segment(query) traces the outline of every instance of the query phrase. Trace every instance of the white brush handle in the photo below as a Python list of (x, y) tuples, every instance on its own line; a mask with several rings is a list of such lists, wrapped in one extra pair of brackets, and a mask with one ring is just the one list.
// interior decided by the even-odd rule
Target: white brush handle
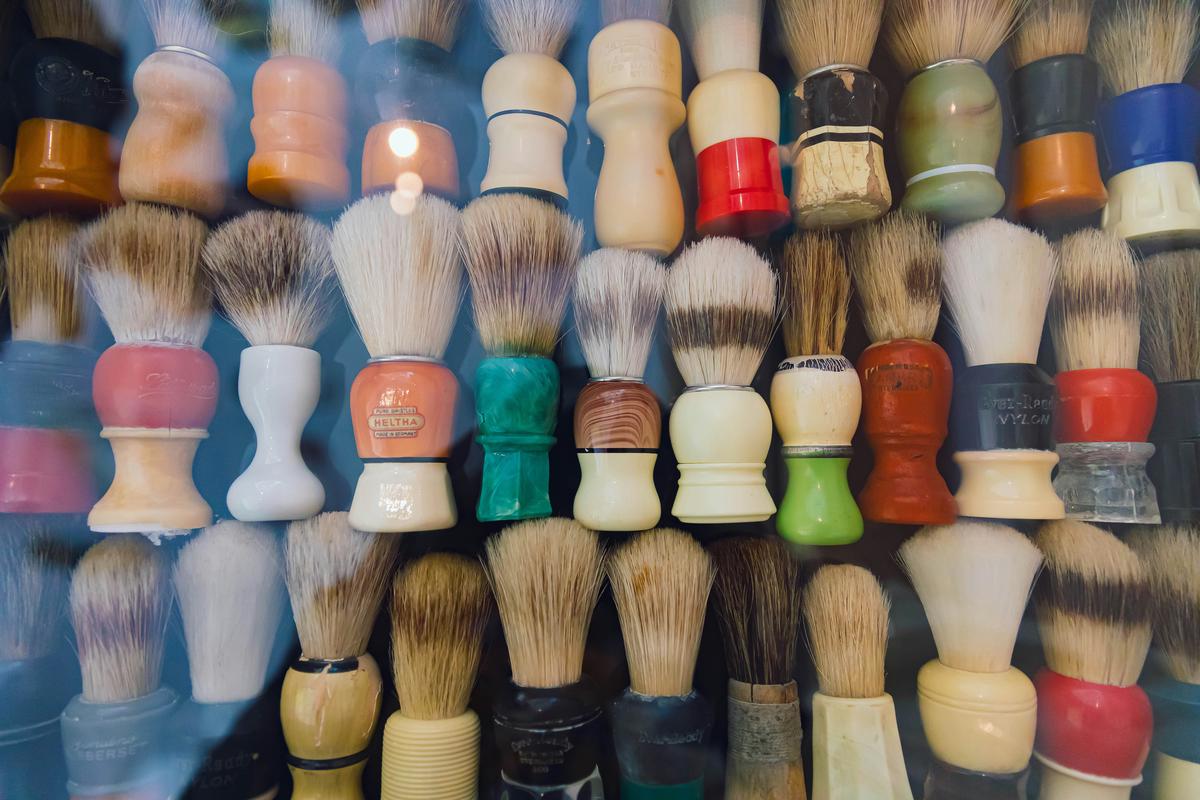
[(1129, 800), (1133, 787), (1141, 783), (1141, 777), (1130, 780), (1117, 779), (1091, 775), (1060, 765), (1035, 753), (1038, 762), (1042, 763), (1040, 800)]
[(655, 527), (660, 519), (661, 506), (652, 475), (658, 453), (612, 452), (579, 452), (578, 457), (581, 469), (581, 478), (574, 502), (574, 517), (590, 530), (605, 531), (641, 531)]
[(808, 446), (849, 446), (858, 426), (862, 403), (861, 385), (855, 368), (845, 357), (838, 355), (800, 356), (787, 359), (779, 364), (770, 388), (770, 403), (775, 421), (785, 447)]
[(251, 465), (231, 484), (226, 501), (233, 516), (242, 521), (265, 521), (306, 519), (318, 513), (324, 504), (325, 494), (321, 481), (307, 468), (300, 451), (301, 435), (318, 402), (320, 391), (320, 355), (312, 349), (283, 345), (265, 345), (244, 349), (241, 356), (238, 386), (241, 405), (256, 434), (256, 449)]
[(1155, 778), (1153, 796), (1154, 800), (1193, 800), (1200, 797), (1200, 764), (1173, 757), (1157, 751), (1153, 757), (1155, 766), (1154, 773)]
[(897, 724), (894, 704), (890, 695), (873, 698), (836, 698), (818, 692), (813, 695), (813, 800), (912, 800)]
[(476, 800), (478, 787), (480, 724), (476, 714), (469, 710), (460, 716), (442, 720), (421, 720), (405, 717), (398, 712), (391, 715), (385, 726), (382, 751), (381, 800), (423, 800), (430, 797), (439, 800)]
[(1200, 183), (1195, 165), (1189, 162), (1163, 162), (1135, 167), (1112, 176), (1107, 185), (1109, 200), (1102, 213), (1102, 228), (1130, 241), (1186, 239), (1196, 240), (1200, 235)]
[(1062, 519), (1065, 515), (1065, 506), (1054, 490), (1051, 473), (1058, 461), (1058, 455), (1051, 451), (1028, 449), (954, 452), (953, 458), (961, 471), (961, 482), (955, 497), (960, 515), (974, 517), (1000, 519), (1032, 519), (1039, 520)]

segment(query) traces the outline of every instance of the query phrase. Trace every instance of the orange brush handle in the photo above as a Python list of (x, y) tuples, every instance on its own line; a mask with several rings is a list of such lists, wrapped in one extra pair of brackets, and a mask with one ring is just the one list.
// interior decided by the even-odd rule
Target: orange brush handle
[(0, 202), (20, 216), (33, 216), (50, 212), (90, 216), (121, 202), (117, 179), (119, 144), (105, 131), (86, 125), (63, 120), (36, 118), (23, 121), (18, 130), (12, 173), (0, 191)]
[(356, 443), (360, 457), (367, 460), (444, 459), (448, 457), (453, 433), (454, 409), (458, 388), (454, 374), (444, 365), (432, 361), (385, 359), (368, 363), (355, 379), (351, 389), (351, 410)]
[(1095, 136), (1086, 132), (1065, 132), (1033, 139), (1017, 146), (1015, 161), (1013, 201), (1016, 212), (1026, 221), (1041, 221), (1082, 216), (1100, 210), (1107, 203), (1107, 194), (1100, 175)]

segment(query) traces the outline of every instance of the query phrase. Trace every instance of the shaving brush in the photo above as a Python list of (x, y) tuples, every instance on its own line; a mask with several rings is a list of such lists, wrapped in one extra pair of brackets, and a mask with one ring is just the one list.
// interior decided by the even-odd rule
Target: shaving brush
[(258, 702), (267, 680), (273, 643), (282, 620), (285, 599), (280, 544), (275, 534), (266, 528), (229, 520), (200, 532), (181, 549), (172, 574), (186, 644), (193, 696), (182, 704), (174, 723), (180, 751), (176, 769), (190, 781), (183, 796), (199, 800), (218, 796), (232, 800), (268, 800), (276, 795), (281, 764), (280, 749), (264, 703)]
[(668, 26), (673, 0), (603, 0), (604, 27), (596, 34), (588, 48), (589, 126), (604, 142), (604, 155), (597, 184), (594, 207), (596, 235), (600, 246), (641, 251), (665, 258), (678, 247), (684, 232), (684, 204), (670, 149), (671, 136), (684, 122), (686, 111), (682, 99), (682, 56), (678, 39)]
[(351, 386), (351, 410), (358, 453), (364, 464), (350, 508), (350, 524), (359, 530), (392, 532), (438, 530), (452, 527), (458, 518), (446, 464), (452, 442), (457, 381), (442, 359), (454, 326), (462, 295), (461, 214), (447, 202), (431, 196), (416, 198), (411, 208), (397, 210), (385, 195), (358, 200), (334, 225), (332, 252), (337, 275), (358, 328), (371, 357)]
[(777, 278), (770, 264), (749, 245), (731, 238), (715, 237), (688, 246), (668, 271), (665, 301), (672, 353), (687, 387), (676, 400), (669, 415), (669, 435), (681, 475), (672, 514), (681, 521), (692, 523), (754, 522), (767, 520), (777, 510), (765, 484), (763, 473), (771, 441), (771, 410), (751, 385), (773, 335), (775, 325)]
[(803, 593), (809, 643), (820, 688), (813, 698), (813, 800), (857, 800), (864, 797), (882, 800), (912, 800), (892, 697), (884, 689), (884, 664), (888, 634), (888, 601), (878, 581), (869, 571), (854, 565), (824, 566), (816, 572)]
[(848, 486), (847, 471), (852, 453), (851, 440), (858, 423), (862, 400), (859, 379), (850, 361), (841, 355), (847, 321), (851, 283), (840, 241), (825, 232), (794, 233), (783, 249), (781, 265), (783, 276), (783, 334), (788, 357), (778, 365), (770, 389), (771, 410), (783, 443), (783, 453), (789, 478), (776, 523), (778, 534), (795, 543), (822, 545), (848, 544), (858, 540), (864, 531), (862, 517)]
[(91, 216), (122, 201), (117, 184), (117, 161), (120, 145), (110, 134), (115, 122), (123, 114), (127, 101), (122, 60), (118, 45), (110, 38), (108, 26), (116, 20), (102, 20), (93, 0), (26, 0), (25, 6), (36, 37), (15, 53), (9, 70), (19, 123), (10, 175), (0, 188), (0, 203), (22, 217), (52, 212)]
[(356, 112), (368, 128), (362, 155), (362, 193), (397, 190), (419, 195), (423, 191), (454, 201), (460, 196), (460, 171), (455, 142), (476, 137), (464, 87), (465, 82), (451, 54), (465, 0), (356, 0), (369, 46), (363, 53), (356, 69), (354, 93)]
[(1136, 0), (1115, 5), (1099, 19), (1092, 33), (1091, 50), (1100, 66), (1101, 77), (1113, 96), (1102, 104), (1098, 119), (1108, 163), (1108, 201), (1102, 216), (1102, 226), (1128, 240), (1142, 245), (1177, 247), (1183, 242), (1200, 243), (1200, 187), (1194, 162), (1198, 142), (1197, 123), (1200, 118), (1200, 92), (1184, 82), (1200, 36), (1200, 12), (1192, 0)]
[(95, 419), (90, 400), (90, 378), (95, 355), (80, 345), (85, 323), (80, 268), (71, 244), (80, 226), (64, 217), (48, 216), (22, 222), (10, 231), (5, 245), (3, 271), (9, 294), (9, 312), (13, 327), (11, 340), (0, 344), (0, 436), (0, 513), (85, 513), (97, 499), (89, 443), (95, 432)]
[(77, 564), (71, 582), (69, 605), (84, 690), (67, 704), (60, 719), (67, 770), (67, 790), (73, 799), (99, 796), (121, 800), (172, 797), (173, 772), (164, 746), (178, 699), (174, 691), (161, 684), (165, 634), (171, 608), (170, 567), (165, 553), (141, 536), (129, 534), (108, 537), (89, 548)]
[(101, 437), (109, 440), (117, 467), (111, 486), (87, 516), (90, 529), (99, 532), (135, 531), (157, 535), (211, 525), (211, 511), (192, 481), (192, 460), (217, 407), (218, 375), (214, 361), (201, 347), (211, 320), (211, 296), (200, 263), (208, 226), (188, 212), (134, 202), (108, 213), (81, 233), (80, 251), (92, 295), (113, 334), (116, 343), (100, 356), (93, 374), (93, 400), (102, 426)]
[(392, 670), (401, 708), (389, 717), (383, 734), (382, 800), (414, 800), (427, 797), (442, 800), (474, 800), (477, 796), (480, 744), (480, 720), (468, 706), (481, 658), (485, 634), (494, 606), (484, 570), (477, 560), (449, 554), (428, 554), (404, 567), (393, 581), (391, 600)]
[(320, 511), (326, 498), (321, 482), (306, 466), (300, 451), (302, 430), (319, 402), (321, 357), (313, 347), (329, 311), (329, 280), (332, 274), (328, 227), (299, 214), (274, 211), (251, 211), (220, 226), (206, 239), (202, 264), (226, 316), (250, 344), (240, 355), (238, 390), (242, 408), (255, 430), (256, 445), (252, 462), (232, 483), (226, 497), (231, 514), (243, 522), (306, 519)]
[(907, 80), (897, 111), (897, 133), (901, 168), (907, 182), (902, 207), (927, 214), (949, 225), (992, 216), (1004, 206), (1004, 190), (994, 174), (1003, 134), (1000, 98), (984, 66), (1008, 36), (1024, 3), (1020, 0), (987, 0), (965, 3), (954, 0), (900, 0), (887, 4), (882, 39)]
[(884, 84), (867, 70), (880, 28), (886, 0), (783, 0), (778, 5), (783, 42), (798, 83), (789, 98), (795, 142), (789, 146), (792, 171), (791, 203), (796, 225), (805, 228), (841, 228), (876, 219), (891, 207), (892, 195), (885, 168), (882, 132), (888, 97)]
[(1065, 520), (1044, 525), (1035, 540), (1045, 556), (1047, 569), (1038, 584), (1035, 601), (1039, 629), (1048, 666), (1036, 675), (1038, 714), (1036, 756), (1043, 766), (1040, 798), (1047, 800), (1090, 798), (1118, 800), (1130, 797), (1132, 788), (1141, 782), (1141, 772), (1149, 752), (1153, 724), (1150, 700), (1137, 682), (1147, 656), (1152, 634), (1150, 577), (1136, 552), (1112, 535), (1083, 521)]
[(1200, 793), (1200, 754), (1195, 733), (1200, 722), (1200, 532), (1192, 526), (1171, 526), (1163, 528), (1143, 528), (1128, 540), (1142, 560), (1150, 584), (1153, 629), (1159, 655), (1157, 671), (1143, 681), (1154, 705), (1155, 722), (1154, 743), (1154, 800), (1186, 800)]
[(500, 760), (502, 796), (526, 796), (603, 797), (603, 788), (597, 764), (604, 728), (599, 690), (582, 672), (589, 625), (604, 582), (605, 553), (597, 535), (572, 519), (552, 518), (513, 524), (485, 542), (485, 567), (497, 604), (511, 666), (511, 684), (498, 692), (493, 709), (494, 734)]
[(487, 171), (480, 186), (481, 194), (512, 191), (528, 194), (563, 208), (566, 204), (568, 191), (562, 168), (563, 152), (576, 99), (575, 79), (558, 60), (581, 6), (580, 0), (481, 0), (486, 23), (493, 39), (505, 55), (491, 66), (483, 78), (482, 95), (490, 150)]
[(661, 438), (661, 414), (658, 401), (643, 379), (664, 292), (667, 270), (648, 255), (608, 248), (595, 251), (581, 261), (573, 294), (576, 324), (591, 379), (580, 393), (575, 405), (575, 441), (582, 475), (574, 504), (574, 517), (594, 531), (642, 531), (657, 525), (662, 510), (652, 475)]
[(760, 800), (765, 797), (781, 800), (806, 800), (802, 747), (803, 735), (797, 685), (793, 678), (801, 616), (800, 568), (788, 545), (778, 538), (737, 537), (720, 540), (710, 547), (717, 569), (713, 600), (722, 638), (729, 677), (727, 697), (728, 715), (728, 749), (726, 759), (725, 800)]
[(1011, 41), (1014, 71), (1009, 82), (1018, 145), (1015, 153), (1013, 206), (1022, 219), (1032, 224), (1050, 224), (1091, 214), (1104, 208), (1108, 197), (1100, 175), (1095, 136), (1095, 117), (1100, 95), (1099, 69), (1094, 59), (1086, 54), (1094, 0), (1034, 0), (1024, 13)]
[(1051, 305), (1050, 320), (1058, 367), (1055, 441), (1060, 461), (1054, 484), (1069, 518), (1120, 523), (1159, 523), (1156, 491), (1144, 468), (1155, 448), (1146, 443), (1154, 418), (1156, 392), (1152, 380), (1137, 370), (1140, 335), (1140, 270), (1124, 240), (1110, 232), (1087, 228), (1064, 238), (1059, 246), (1060, 270)]
[[(1043, 562), (1042, 555), (1029, 539), (1012, 528), (993, 523), (963, 522), (924, 528), (900, 546), (898, 560), (910, 578), (924, 608), (939, 655), (918, 672), (918, 703), (925, 735), (934, 756), (941, 763), (971, 775), (978, 791), (989, 797), (1013, 797), (1005, 789), (1018, 783), (1012, 777), (1026, 770), (1033, 748), (1038, 701), (1032, 682), (1010, 662), (1029, 592)], [(925, 787), (927, 799), (957, 797), (942, 770), (936, 768), (930, 771)]]
[(903, 524), (948, 524), (957, 518), (957, 506), (937, 468), (937, 453), (947, 435), (953, 380), (951, 363), (944, 350), (932, 341), (941, 306), (941, 260), (937, 224), (916, 212), (897, 210), (875, 224), (856, 228), (850, 239), (848, 258), (865, 326), (872, 344), (859, 357), (857, 369), (862, 388), (864, 432), (874, 452), (874, 465), (856, 501), (864, 517), (873, 521)]
[(1190, 522), (1200, 519), (1200, 461), (1197, 456), (1200, 448), (1200, 327), (1196, 323), (1200, 310), (1200, 250), (1188, 250), (1154, 256), (1144, 262), (1144, 281), (1142, 301), (1142, 345), (1145, 364), (1157, 387), (1158, 409), (1149, 438), (1156, 450), (1149, 466), (1149, 473), (1157, 490), (1162, 519), (1167, 522)]
[(559, 392), (559, 371), (552, 357), (578, 266), (582, 230), (578, 223), (548, 203), (518, 194), (478, 198), (463, 211), (464, 253), (472, 292), (475, 322), (488, 355), (475, 372), (477, 441), (485, 453), (477, 517), (482, 522), (550, 516), (548, 452), (553, 444)]
[(211, 219), (217, 217), (224, 207), (228, 184), (228, 158), (224, 138), (224, 125), (236, 102), (231, 82), (217, 64), (221, 46), (220, 15), (233, 5), (226, 2), (208, 6), (201, 0), (141, 0), (152, 28), (157, 49), (143, 60), (134, 73), (132, 88), (139, 108), (126, 134), (119, 172), (120, 193), (126, 201), (142, 201), (174, 206)]
[(956, 379), (953, 419), (954, 460), (962, 472), (956, 499), (960, 515), (999, 519), (1055, 519), (1064, 516), (1064, 505), (1054, 492), (1049, 474), (1059, 459), (1053, 450), (1054, 384), (1036, 363), (1047, 307), (1056, 278), (1057, 258), (1052, 246), (1040, 234), (1000, 220), (985, 220), (955, 229), (943, 241), (943, 290), (951, 318), (963, 346), (967, 367)]
[(295, 800), (364, 800), (361, 781), (381, 706), (383, 686), (379, 666), (367, 652), (367, 644), (392, 572), (401, 538), (353, 530), (345, 512), (331, 512), (288, 525), (284, 554), (284, 573), (301, 647), (301, 656), (285, 673), (280, 702), (280, 712)]
[(681, 0), (681, 18), (700, 80), (687, 100), (688, 131), (696, 161), (699, 199), (695, 227), (701, 236), (719, 235), (752, 238), (767, 234), (789, 223), (789, 202), (782, 183), (779, 148), (780, 122), (780, 97), (772, 81), (758, 71), (764, 0)]
[(255, 72), (252, 93), (254, 115), (249, 125), (256, 146), (247, 166), (247, 188), (252, 195), (272, 205), (304, 210), (326, 211), (341, 207), (349, 196), (349, 172), (345, 164), (348, 146), (346, 85), (336, 67), (340, 50), (337, 16), (338, 0), (270, 0), (268, 33), (270, 56)]

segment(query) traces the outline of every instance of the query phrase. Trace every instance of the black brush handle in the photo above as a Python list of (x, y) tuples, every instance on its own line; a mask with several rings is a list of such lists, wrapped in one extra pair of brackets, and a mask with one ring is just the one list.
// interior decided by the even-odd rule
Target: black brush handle
[(535, 787), (557, 787), (577, 783), (589, 777), (597, 767), (603, 728), (602, 710), (598, 690), (586, 676), (581, 682), (566, 686), (546, 689), (510, 686), (498, 696), (494, 708), (494, 733), (503, 774), (518, 784)]
[(1029, 769), (1013, 774), (999, 774), (983, 773), (966, 770), (935, 760), (931, 764), (924, 785), (924, 800), (1026, 800)]
[(1089, 55), (1065, 54), (1037, 60), (1013, 72), (1009, 85), (1012, 111), (1018, 143), (1054, 134), (1070, 132), (1093, 132), (1100, 93), (1098, 65)]
[(610, 703), (609, 709), (616, 752), (622, 775), (622, 782), (648, 787), (679, 786), (697, 784), (703, 786), (705, 756), (704, 746), (712, 727), (712, 708), (704, 698), (695, 692), (683, 697), (650, 697), (636, 694), (628, 688), (621, 696)]
[(1157, 491), (1160, 511), (1163, 522), (1188, 522), (1200, 520), (1200, 381), (1182, 381), (1157, 384), (1158, 404), (1154, 423), (1149, 439), (1157, 450), (1148, 465), (1148, 471)]
[(953, 444), (956, 451), (983, 451), (1007, 449), (1053, 450), (1053, 412), (1057, 393), (1052, 379), (1036, 365), (1015, 363), (981, 365), (968, 368), (960, 374), (956, 383), (952, 408)]
[(64, 120), (108, 131), (123, 113), (128, 103), (128, 94), (124, 84), (122, 59), (85, 43), (63, 38), (34, 39), (21, 48), (13, 58), (9, 73), (18, 116), (23, 120), (39, 118)]

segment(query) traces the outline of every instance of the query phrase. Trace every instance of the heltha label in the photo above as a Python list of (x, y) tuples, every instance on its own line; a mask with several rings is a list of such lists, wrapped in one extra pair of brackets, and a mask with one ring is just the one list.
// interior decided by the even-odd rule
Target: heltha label
[(408, 439), (417, 438), (420, 432), (426, 426), (426, 419), (417, 406), (398, 406), (394, 407), (378, 407), (374, 409), (368, 418), (368, 426), (372, 433), (372, 437), (378, 439)]

